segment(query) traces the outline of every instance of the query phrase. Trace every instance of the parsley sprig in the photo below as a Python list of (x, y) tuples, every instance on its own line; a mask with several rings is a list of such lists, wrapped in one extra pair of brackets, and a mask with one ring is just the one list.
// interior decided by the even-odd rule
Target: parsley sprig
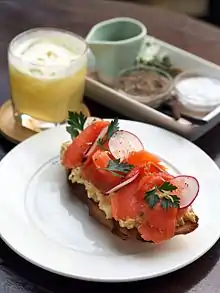
[(115, 132), (119, 130), (119, 125), (118, 118), (114, 118), (116, 119), (112, 120), (108, 127), (108, 128), (105, 138), (99, 139), (97, 143), (99, 146), (99, 147), (103, 149), (103, 145), (108, 141)]
[(77, 137), (82, 130), (83, 130), (84, 124), (87, 118), (88, 117), (84, 116), (82, 112), (78, 113), (77, 112), (73, 112), (69, 111), (68, 114), (67, 126), (66, 129), (69, 134), (70, 132), (71, 137), (73, 138)]
[(110, 172), (115, 176), (121, 177), (125, 177), (127, 173), (129, 173), (134, 167), (134, 166), (125, 162), (120, 162), (120, 159), (117, 159), (113, 160), (109, 160), (108, 164), (106, 168), (100, 168), (101, 170), (105, 170)]
[(170, 193), (178, 188), (169, 182), (167, 182), (165, 181), (162, 185), (158, 186), (157, 186), (151, 190), (145, 193), (145, 200), (149, 206), (150, 208), (154, 208), (154, 206), (160, 202), (162, 208), (166, 210), (169, 208), (179, 208), (180, 202), (180, 198), (176, 195)]

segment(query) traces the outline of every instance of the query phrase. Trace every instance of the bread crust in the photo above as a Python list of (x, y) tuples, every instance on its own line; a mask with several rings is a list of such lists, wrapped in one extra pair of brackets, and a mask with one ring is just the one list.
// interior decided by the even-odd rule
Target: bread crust
[[(88, 207), (89, 211), (89, 215), (94, 218), (97, 222), (103, 225), (111, 231), (111, 232), (119, 237), (124, 240), (133, 239), (139, 240), (140, 241), (144, 241), (136, 228), (129, 229), (125, 228), (122, 228), (116, 220), (112, 219), (106, 219), (105, 214), (102, 210), (100, 210), (97, 204), (93, 200), (88, 198), (86, 189), (85, 188), (83, 184), (73, 183), (69, 180), (68, 179), (68, 183), (71, 190), (71, 193), (75, 196)], [(191, 222), (190, 220), (186, 221), (184, 221), (184, 224), (180, 226), (176, 227), (175, 235), (186, 234), (193, 232), (198, 226), (198, 218), (196, 215), (196, 222)]]

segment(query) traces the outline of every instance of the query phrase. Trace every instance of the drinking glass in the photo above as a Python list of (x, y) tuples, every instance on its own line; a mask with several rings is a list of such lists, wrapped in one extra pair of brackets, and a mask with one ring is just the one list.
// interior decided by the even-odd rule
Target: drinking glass
[(24, 32), (15, 37), (10, 43), (8, 53), (9, 75), (11, 91), (11, 97), (14, 111), (15, 119), (24, 126), (30, 128), (42, 129), (49, 128), (67, 121), (68, 110), (77, 111), (81, 111), (85, 83), (87, 56), (87, 46), (85, 40), (74, 33), (63, 30), (51, 28), (36, 28)]

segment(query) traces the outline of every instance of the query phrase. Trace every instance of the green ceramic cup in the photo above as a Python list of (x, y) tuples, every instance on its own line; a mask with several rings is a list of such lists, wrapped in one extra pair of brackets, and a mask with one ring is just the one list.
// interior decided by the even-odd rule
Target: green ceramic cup
[(115, 18), (100, 22), (93, 27), (87, 36), (86, 40), (96, 60), (96, 68), (98, 77), (102, 82), (110, 85), (113, 84), (115, 79), (121, 71), (134, 65), (135, 60), (138, 55), (144, 44), (147, 31), (146, 27), (142, 23), (137, 20), (131, 18), (121, 17), (119, 18)]

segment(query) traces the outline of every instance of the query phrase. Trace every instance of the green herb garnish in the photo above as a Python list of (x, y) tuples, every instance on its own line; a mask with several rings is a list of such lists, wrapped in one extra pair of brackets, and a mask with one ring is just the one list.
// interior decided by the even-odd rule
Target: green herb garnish
[[(124, 163), (120, 162), (120, 159), (116, 159), (114, 160), (110, 160), (106, 168), (100, 168), (101, 170), (105, 170), (110, 172), (115, 176), (121, 177), (125, 177), (125, 175), (131, 171), (134, 167), (134, 166), (125, 162)], [(123, 174), (121, 174), (117, 173), (119, 172)]]
[(169, 194), (173, 191), (177, 189), (177, 187), (173, 185), (169, 182), (164, 182), (163, 184), (158, 187), (159, 186), (157, 186), (151, 190), (145, 193), (145, 200), (148, 204), (150, 208), (153, 208), (156, 204), (160, 202), (161, 203), (161, 207), (167, 210), (169, 208), (179, 208), (180, 203), (180, 199), (177, 195)]
[(87, 117), (82, 114), (84, 113), (80, 112), (81, 113), (73, 112), (69, 111), (68, 114), (67, 126), (66, 129), (69, 134), (70, 132), (71, 137), (73, 138), (77, 137), (82, 130), (83, 130), (85, 121), (86, 121)]
[(177, 187), (173, 185), (169, 182), (165, 181), (159, 188), (159, 191), (163, 192), (166, 191), (171, 191), (171, 192), (177, 189)]
[(165, 209), (167, 210), (169, 208), (179, 208), (180, 202), (180, 198), (178, 196), (174, 195), (167, 197), (166, 196), (161, 199), (161, 206)]
[(145, 200), (148, 204), (150, 208), (153, 208), (160, 200), (159, 196), (156, 193), (156, 188), (155, 188), (151, 190), (147, 192), (146, 192), (145, 196)]
[[(162, 57), (164, 58), (157, 57), (159, 56), (155, 56), (150, 60), (146, 60), (142, 57), (138, 58), (136, 63), (138, 64), (136, 65), (145, 65), (150, 67), (157, 68), (164, 71), (169, 74), (173, 77), (175, 77), (179, 72), (180, 74), (181, 70), (177, 68), (174, 67), (171, 61), (170, 57), (166, 56)], [(161, 73), (162, 75), (162, 72)]]
[(112, 120), (108, 127), (108, 128), (105, 138), (99, 139), (97, 142), (98, 146), (101, 148), (103, 148), (103, 146), (111, 137), (115, 132), (119, 130), (119, 125), (118, 118), (114, 118), (116, 119)]
[(106, 137), (107, 140), (110, 139), (110, 138), (115, 132), (119, 130), (119, 125), (118, 118), (115, 118), (115, 119), (111, 121), (110, 126), (109, 124), (108, 129)]
[(102, 145), (106, 142), (102, 140), (104, 139), (99, 138), (97, 142), (97, 144), (101, 150), (106, 151), (108, 151), (108, 149), (103, 146), (105, 145)]

